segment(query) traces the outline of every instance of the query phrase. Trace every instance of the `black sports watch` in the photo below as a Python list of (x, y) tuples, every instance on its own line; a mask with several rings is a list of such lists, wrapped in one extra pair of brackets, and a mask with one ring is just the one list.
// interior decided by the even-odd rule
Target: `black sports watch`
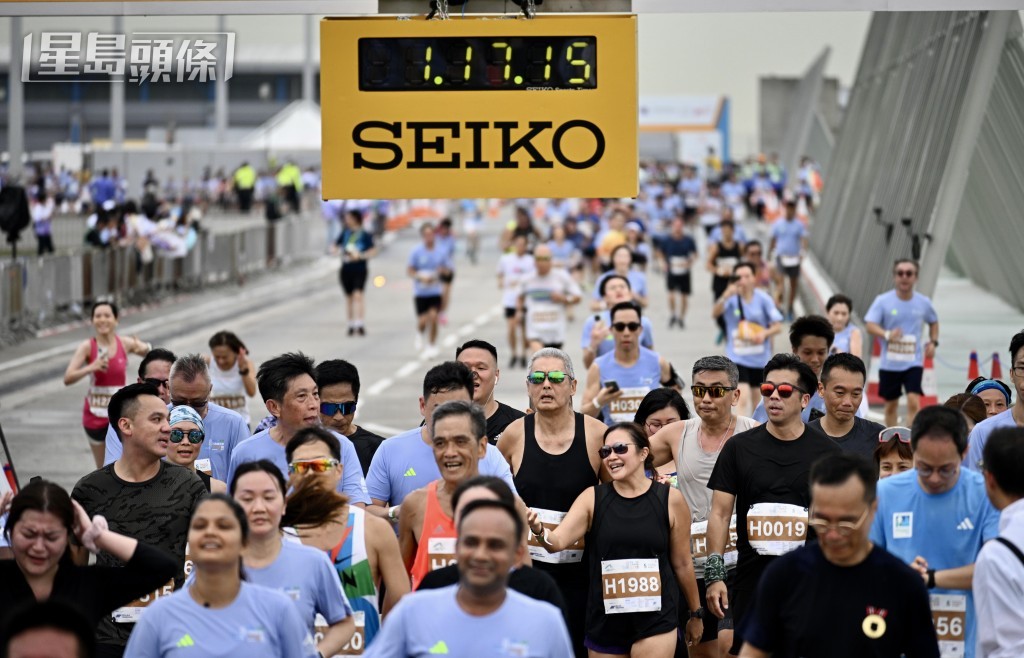
[(688, 612), (688, 620), (697, 619), (702, 619), (704, 613), (704, 609), (701, 605), (697, 610)]

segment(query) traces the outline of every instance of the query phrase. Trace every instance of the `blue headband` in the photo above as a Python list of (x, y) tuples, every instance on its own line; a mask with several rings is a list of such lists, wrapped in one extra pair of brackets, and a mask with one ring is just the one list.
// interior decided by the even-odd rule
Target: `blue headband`
[(971, 392), (972, 394), (977, 395), (981, 392), (987, 390), (995, 390), (1001, 393), (1005, 397), (1007, 406), (1011, 404), (1010, 396), (1000, 383), (990, 379), (981, 382), (974, 386)]
[(172, 427), (182, 422), (191, 422), (197, 425), (198, 429), (205, 431), (204, 424), (201, 417), (192, 407), (185, 405), (180, 405), (173, 408), (170, 413), (169, 425)]

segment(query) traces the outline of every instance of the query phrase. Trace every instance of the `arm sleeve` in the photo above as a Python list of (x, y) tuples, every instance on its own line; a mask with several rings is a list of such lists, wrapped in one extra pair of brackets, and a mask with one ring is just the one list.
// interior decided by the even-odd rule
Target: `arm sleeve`
[(143, 614), (132, 630), (124, 654), (124, 658), (160, 658), (159, 643), (160, 639), (155, 617), (151, 615)]
[(341, 436), (341, 449), (342, 462), (344, 466), (340, 492), (348, 496), (351, 502), (358, 503), (370, 504), (371, 500), (367, 492), (367, 486), (354, 444), (347, 437)]
[(653, 349), (653, 333), (649, 318), (645, 317), (641, 319), (642, 328), (641, 341), (641, 345), (649, 349)]
[(230, 461), (235, 449), (243, 442), (249, 439), (251, 435), (248, 427), (244, 420), (241, 416), (237, 416), (237, 418), (233, 424), (232, 430), (229, 434), (228, 440), (224, 450), (226, 450), (225, 461), (230, 464)]
[(499, 477), (508, 485), (514, 494), (517, 494), (509, 464), (495, 447), (488, 445), (486, 451), (485, 457), (479, 463), (481, 475), (489, 475)]
[(94, 590), (99, 596), (104, 611), (109, 612), (159, 588), (170, 581), (177, 574), (178, 562), (164, 551), (140, 541), (130, 560), (122, 567), (107, 567), (99, 566), (87, 567), (90, 578), (94, 583)]
[(386, 440), (375, 453), (370, 465), (366, 479), (367, 492), (371, 499), (382, 500), (387, 502), (391, 502), (391, 488), (388, 473), (387, 456), (388, 448)]
[(558, 658), (575, 655), (564, 618), (563, 619), (556, 623), (552, 623), (551, 642), (550, 653), (546, 654), (551, 658)]
[(924, 316), (925, 322), (929, 323), (929, 324), (933, 323), (938, 322), (938, 317), (931, 300), (927, 300), (927, 308)]
[(764, 294), (763, 300), (765, 313), (769, 320), (769, 324), (783, 321), (783, 317), (781, 313), (767, 294)]
[(332, 625), (341, 621), (352, 615), (352, 608), (342, 588), (340, 579), (325, 553), (321, 551), (318, 555), (319, 559), (317, 563), (317, 599), (316, 603), (317, 611)]
[(297, 607), (289, 601), (287, 605), (281, 607), (278, 630), (280, 643), (281, 658), (318, 658), (318, 654), (315, 641), (310, 631), (301, 619)]
[(987, 542), (999, 535), (999, 526), (1000, 512), (995, 509), (986, 495), (984, 496), (982, 516), (982, 543)]
[(123, 450), (123, 446), (112, 425), (108, 423), (105, 441), (105, 445), (104, 466), (114, 462), (121, 457)]
[(581, 349), (587, 349), (590, 344), (590, 335), (594, 325), (593, 314), (587, 316), (587, 318), (583, 324), (583, 327), (581, 337)]
[(882, 316), (882, 311), (880, 299), (876, 298), (873, 302), (864, 316), (864, 321), (878, 324), (882, 324), (883, 317)]
[(748, 616), (743, 629), (743, 639), (762, 651), (773, 653), (780, 648), (779, 637), (784, 628), (778, 613), (786, 605), (780, 595), (792, 589), (792, 582), (785, 568), (787, 562), (776, 561), (768, 566), (759, 583), (753, 607)]
[(968, 448), (967, 455), (964, 461), (964, 467), (971, 470), (980, 471), (980, 466), (983, 456), (984, 445), (987, 439), (987, 432), (977, 426), (971, 432), (968, 438)]

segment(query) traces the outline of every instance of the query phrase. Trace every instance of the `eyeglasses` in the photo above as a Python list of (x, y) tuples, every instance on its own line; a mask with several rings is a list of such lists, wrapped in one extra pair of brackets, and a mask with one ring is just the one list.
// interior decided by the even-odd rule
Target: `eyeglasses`
[(198, 411), (199, 409), (204, 408), (208, 405), (208, 399), (201, 399), (193, 400), (172, 398), (171, 401), (172, 406), (188, 406)]
[(766, 382), (761, 384), (760, 389), (761, 395), (766, 398), (770, 397), (773, 393), (777, 391), (781, 399), (788, 399), (793, 395), (794, 391), (798, 391), (802, 393), (807, 393), (801, 388), (794, 385), (785, 383), (776, 385), (776, 384)]
[(320, 402), (320, 413), (327, 416), (333, 416), (340, 411), (342, 415), (349, 415), (355, 413), (357, 406), (357, 401), (351, 401), (349, 402), (336, 403), (324, 402)]
[(536, 256), (535, 255), (534, 260), (538, 262), (547, 261), (551, 261), (553, 257), (547, 256)]
[(712, 398), (722, 398), (730, 391), (736, 390), (736, 387), (716, 386), (691, 385), (691, 391), (695, 399), (703, 399), (705, 395), (710, 394)]
[(852, 523), (847, 521), (829, 522), (822, 519), (811, 518), (807, 521), (808, 525), (815, 530), (818, 535), (825, 535), (829, 530), (833, 530), (842, 537), (849, 537), (862, 526), (866, 519), (870, 508), (866, 508), (857, 521)]
[[(205, 437), (205, 431), (198, 429), (187, 430), (187, 435), (188, 439), (191, 444), (197, 444), (202, 443)], [(170, 441), (176, 444), (182, 442), (186, 435), (186, 431), (181, 429), (171, 429), (170, 434)]]
[(894, 439), (898, 439), (900, 442), (908, 444), (911, 442), (911, 430), (908, 428), (900, 426), (894, 426), (886, 428), (879, 432), (878, 439), (878, 443), (886, 443)]
[(610, 456), (613, 452), (617, 455), (622, 455), (628, 453), (629, 446), (637, 444), (618, 442), (609, 446), (607, 445), (600, 447), (598, 451), (598, 454), (601, 459), (605, 459)]
[(637, 322), (616, 322), (611, 325), (615, 331), (622, 332), (628, 329), (629, 331), (634, 332), (638, 331), (641, 327), (641, 323)]
[(169, 386), (169, 379), (162, 379), (146, 377), (143, 381), (148, 384), (155, 386), (158, 388), (165, 387), (165, 388)]
[(289, 473), (303, 475), (311, 473), (323, 474), (336, 467), (341, 463), (337, 460), (332, 458), (321, 458), (306, 460), (294, 461), (289, 464)]
[(679, 421), (681, 419), (675, 419), (677, 420), (664, 422), (659, 420), (652, 420), (645, 423), (646, 428), (651, 432), (656, 432), (670, 424), (674, 423)]
[(1024, 377), (1024, 366), (1013, 366), (1009, 369), (1011, 374), (1020, 377)]
[(545, 378), (553, 384), (560, 384), (570, 377), (563, 371), (556, 370), (554, 371), (534, 371), (528, 374), (526, 378), (529, 384), (539, 385), (544, 384)]
[(896, 270), (895, 275), (899, 277), (912, 277), (916, 275), (916, 272), (913, 270)]
[(915, 467), (919, 476), (926, 478), (930, 477), (937, 472), (941, 478), (946, 479), (950, 478), (958, 472), (959, 466), (957, 465), (948, 465), (937, 468), (916, 464)]

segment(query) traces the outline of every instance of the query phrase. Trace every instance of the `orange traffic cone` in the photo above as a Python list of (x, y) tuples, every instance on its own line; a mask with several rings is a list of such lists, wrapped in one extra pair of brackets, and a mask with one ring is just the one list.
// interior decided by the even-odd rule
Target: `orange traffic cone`
[(885, 400), (880, 397), (879, 390), (879, 367), (881, 356), (881, 338), (875, 337), (873, 341), (872, 356), (870, 364), (867, 388), (868, 403), (873, 406), (884, 405)]
[(939, 404), (937, 384), (937, 377), (934, 368), (933, 358), (925, 356), (924, 367), (922, 378), (922, 394), (920, 402), (921, 409), (922, 408)]
[(1002, 380), (1002, 373), (1001, 364), (998, 353), (993, 353), (992, 358), (992, 364), (991, 375), (990, 379), (997, 380)]
[(976, 351), (972, 351), (970, 354), (969, 363), (969, 368), (967, 378), (969, 382), (979, 377), (979, 370), (978, 355)]

